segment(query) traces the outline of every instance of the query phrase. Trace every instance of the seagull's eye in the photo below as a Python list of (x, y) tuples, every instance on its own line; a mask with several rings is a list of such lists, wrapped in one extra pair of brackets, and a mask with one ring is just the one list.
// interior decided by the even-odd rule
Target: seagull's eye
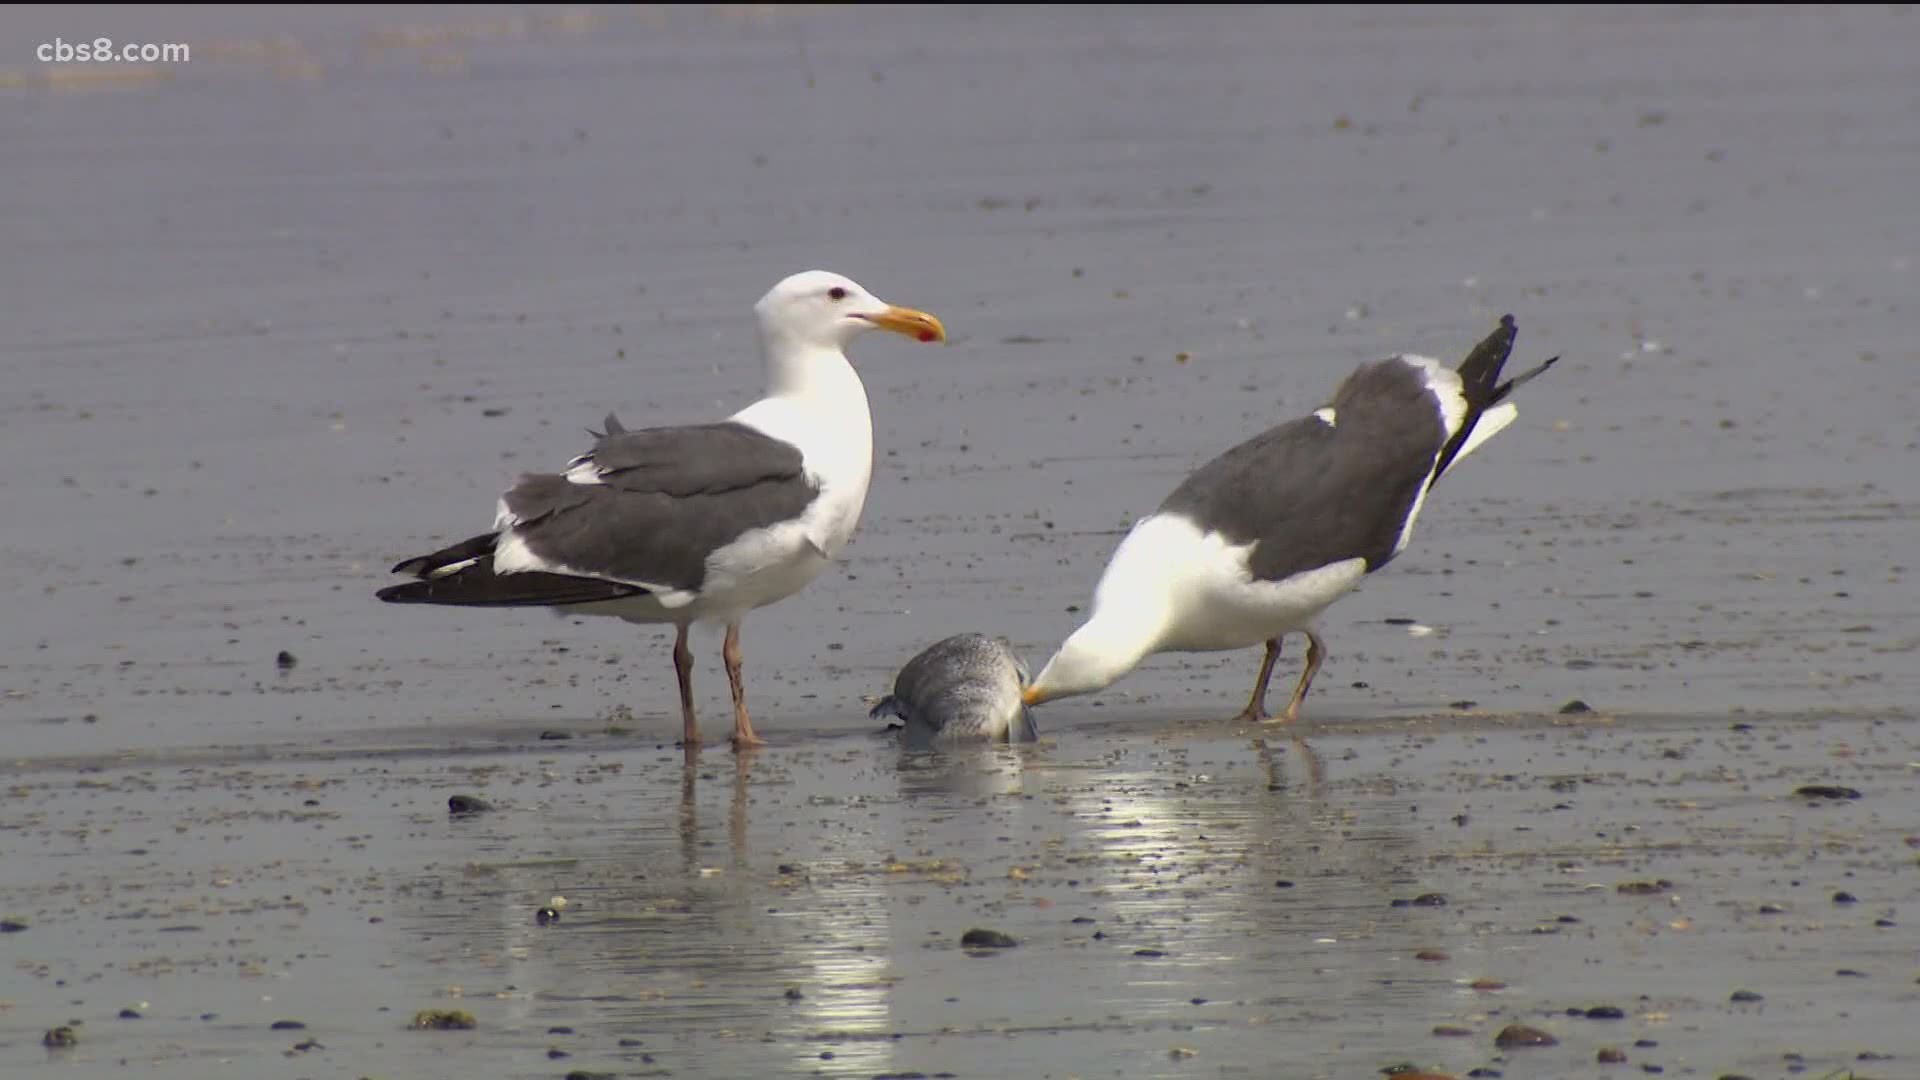
[(844, 300), (847, 296), (847, 290), (843, 287), (836, 286), (830, 289), (828, 293), (831, 300), (838, 301)]

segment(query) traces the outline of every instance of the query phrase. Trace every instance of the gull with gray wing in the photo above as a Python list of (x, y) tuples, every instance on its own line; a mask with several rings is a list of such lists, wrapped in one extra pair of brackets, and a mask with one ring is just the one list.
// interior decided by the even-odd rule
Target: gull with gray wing
[(549, 607), (564, 615), (586, 614), (676, 626), (674, 656), (686, 746), (690, 752), (700, 744), (691, 686), (690, 626), (700, 621), (725, 624), (723, 654), (734, 705), (734, 748), (758, 745), (744, 697), (739, 627), (746, 612), (795, 594), (830, 564), (855, 531), (872, 475), (872, 423), (864, 386), (842, 350), (858, 334), (877, 327), (924, 341), (946, 340), (941, 322), (924, 312), (885, 304), (849, 278), (810, 270), (781, 281), (754, 306), (768, 372), (766, 396), (722, 422), (627, 431), (612, 415), (592, 449), (573, 459), (563, 473), (525, 475), (499, 500), (493, 530), (432, 553), (405, 560), (393, 569), (418, 579), (377, 593), (386, 602), (481, 607)]
[(1309, 642), (1305, 669), (1280, 720), (1294, 720), (1326, 653), (1316, 625), (1323, 611), (1405, 550), (1429, 490), (1450, 467), (1514, 421), (1518, 410), (1506, 397), (1557, 361), (1556, 357), (1511, 380), (1499, 380), (1518, 333), (1511, 315), (1454, 370), (1426, 357), (1404, 355), (1360, 366), (1340, 386), (1327, 406), (1249, 439), (1196, 470), (1121, 541), (1096, 588), (1091, 616), (1063, 644), (1022, 696), (1029, 705), (1106, 688), (1153, 653), (1228, 650), (1263, 644), (1267, 652), (1241, 720), (1265, 722), (1265, 694), (1285, 633), (1302, 632)]

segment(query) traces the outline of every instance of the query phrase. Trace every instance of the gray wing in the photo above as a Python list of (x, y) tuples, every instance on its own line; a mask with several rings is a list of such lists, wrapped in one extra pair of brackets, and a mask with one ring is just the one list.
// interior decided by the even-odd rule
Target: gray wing
[(1422, 371), (1398, 360), (1362, 365), (1342, 384), (1333, 401), (1335, 425), (1310, 416), (1282, 424), (1231, 449), (1197, 470), (1162, 503), (1161, 512), (1179, 514), (1240, 544), (1256, 542), (1250, 561), (1255, 580), (1274, 581), (1347, 559), (1362, 558), (1371, 572), (1391, 561), (1403, 525), (1446, 440), (1446, 432)]
[(590, 452), (571, 461), (567, 474), (527, 474), (502, 499), (508, 518), (502, 523), (534, 556), (561, 572), (628, 582), (656, 589), (698, 589), (704, 580), (708, 555), (745, 533), (798, 517), (820, 490), (807, 476), (799, 449), (744, 425), (730, 422), (628, 431), (609, 415), (608, 429)]

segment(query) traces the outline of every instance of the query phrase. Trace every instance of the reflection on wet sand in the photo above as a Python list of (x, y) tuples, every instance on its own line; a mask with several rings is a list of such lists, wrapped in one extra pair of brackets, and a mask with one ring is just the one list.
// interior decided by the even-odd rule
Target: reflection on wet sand
[[(1334, 804), (1318, 755), (1301, 740), (1247, 754), (1244, 743), (1067, 736), (1031, 745), (971, 747), (935, 754), (902, 751), (888, 740), (846, 740), (717, 762), (708, 770), (664, 763), (630, 772), (642, 808), (617, 820), (558, 830), (529, 818), (549, 855), (570, 860), (558, 875), (497, 896), (484, 926), (463, 906), (421, 912), (420, 925), (469, 936), (468, 953), (504, 956), (503, 982), (545, 988), (515, 1015), (532, 1024), (591, 1008), (608, 1029), (651, 1046), (696, 1040), (704, 1068), (822, 1067), (825, 1052), (835, 1071), (953, 1068), (978, 1035), (1132, 1029), (1193, 1008), (1193, 998), (1236, 1002), (1195, 1022), (1237, 1030), (1274, 1014), (1335, 1007), (1346, 998), (1378, 998), (1398, 960), (1377, 941), (1382, 900), (1407, 873), (1415, 847), (1387, 808)], [(551, 883), (576, 903), (563, 925), (536, 929), (525, 904)], [(1331, 937), (1348, 960), (1313, 965), (1333, 989), (1308, 991), (1278, 973), (1296, 970)], [(959, 949), (961, 933), (978, 925), (1011, 934), (1021, 944), (1002, 957)], [(1447, 994), (1439, 979), (1390, 993)], [(1279, 876), (1298, 878), (1292, 891), (1273, 887)]]

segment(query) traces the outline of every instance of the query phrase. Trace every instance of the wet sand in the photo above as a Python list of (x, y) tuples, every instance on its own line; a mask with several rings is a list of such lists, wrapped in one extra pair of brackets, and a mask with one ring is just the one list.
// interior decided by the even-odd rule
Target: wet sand
[[(0, 939), (0, 1072), (177, 1076), (432, 1075), (1366, 1075), (1399, 1062), (1517, 1076), (1734, 1075), (1907, 1075), (1920, 1046), (1900, 1025), (1920, 996), (1909, 932), (1920, 794), (1916, 291), (1920, 20), (1897, 11), (1056, 11), (32, 11), (2, 11), (0, 138), (7, 150), (0, 344), (0, 728), (7, 742), (0, 916), (27, 926)], [(747, 683), (769, 751), (682, 767), (667, 633), (527, 614), (391, 609), (371, 599), (395, 559), (484, 524), (514, 473), (562, 464), (609, 409), (631, 425), (724, 416), (759, 390), (747, 306), (781, 274), (827, 266), (947, 321), (946, 350), (858, 345), (881, 448), (865, 519), (839, 570), (746, 623)], [(1118, 536), (1195, 465), (1266, 424), (1317, 406), (1353, 363), (1408, 349), (1455, 359), (1509, 310), (1522, 330), (1516, 362), (1566, 357), (1523, 396), (1520, 421), (1439, 488), (1407, 553), (1327, 617), (1328, 658), (1297, 742), (1227, 727), (1259, 663), (1255, 653), (1154, 658), (1104, 696), (1039, 709), (1038, 747), (904, 759), (865, 716), (905, 659), (951, 632), (1004, 633), (1036, 667), (1070, 630)], [(29, 43), (96, 35), (196, 43), (195, 62), (164, 73), (46, 74)], [(696, 638), (698, 699), (710, 734), (727, 722), (717, 634)], [(1515, 1020), (1552, 1030), (1557, 1048), (1496, 1051), (1493, 1034)], [(416, 1009), (467, 1008), (473, 1032), (407, 1032)], [(977, 957), (957, 946), (973, 926), (1011, 933), (1017, 948)], [(493, 800), (495, 813), (449, 821), (452, 793)], [(79, 1046), (49, 1053), (41, 1032), (76, 1020)], [(1794, 798), (1821, 782), (1860, 790), (1858, 801)], [(532, 915), (554, 893), (574, 902), (551, 927)], [(1565, 1015), (1611, 1003), (1621, 1021)], [(1390, 907), (1437, 891), (1446, 907)]]

